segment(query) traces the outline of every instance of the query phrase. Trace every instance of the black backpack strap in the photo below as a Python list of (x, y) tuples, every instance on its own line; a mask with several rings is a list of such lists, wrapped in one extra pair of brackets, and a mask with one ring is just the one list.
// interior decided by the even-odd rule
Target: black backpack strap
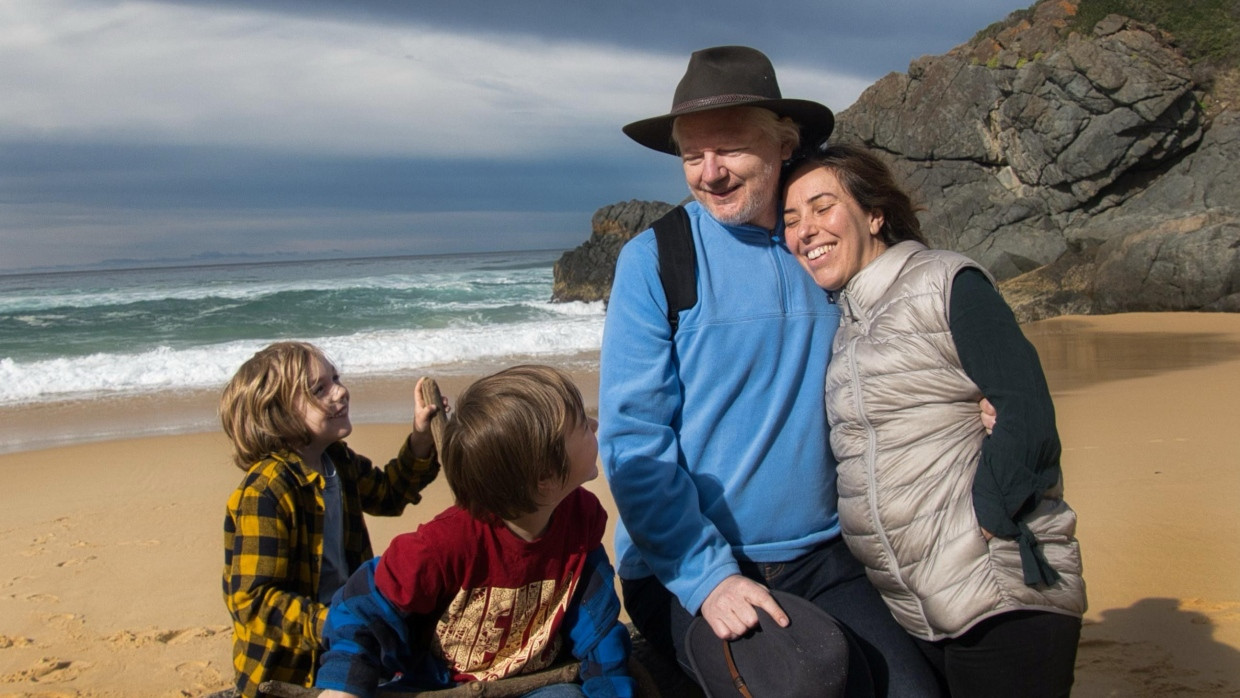
[(697, 301), (695, 250), (691, 227), (687, 212), (683, 206), (677, 206), (653, 223), (659, 260), (659, 272), (668, 305), (668, 319), (673, 336), (678, 328), (679, 311), (693, 307)]

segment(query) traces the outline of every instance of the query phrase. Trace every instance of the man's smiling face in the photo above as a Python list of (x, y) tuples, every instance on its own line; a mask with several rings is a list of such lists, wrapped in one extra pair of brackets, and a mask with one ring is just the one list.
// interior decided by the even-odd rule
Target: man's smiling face
[(773, 230), (778, 219), (776, 204), (780, 163), (790, 155), (790, 147), (782, 144), (747, 117), (743, 108), (715, 110), (682, 116), (677, 119), (676, 134), (687, 184), (695, 199), (717, 220), (728, 225), (751, 224)]

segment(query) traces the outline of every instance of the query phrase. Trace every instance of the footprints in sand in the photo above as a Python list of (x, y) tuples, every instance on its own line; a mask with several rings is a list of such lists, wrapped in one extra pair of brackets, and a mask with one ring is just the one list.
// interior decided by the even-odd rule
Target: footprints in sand
[(18, 575), (18, 576), (10, 578), (2, 583), (0, 583), (0, 589), (7, 589), (24, 581), (32, 579), (32, 577), (25, 575)]
[(26, 558), (38, 558), (52, 555), (56, 560), (54, 568), (72, 568), (91, 563), (99, 559), (99, 555), (92, 552), (108, 545), (143, 549), (152, 548), (163, 544), (162, 539), (143, 537), (109, 541), (106, 545), (73, 534), (77, 524), (68, 517), (62, 517), (36, 525), (38, 530), (21, 550), (15, 552)]
[[(0, 656), (0, 697), (39, 696), (125, 695), (124, 691), (96, 692), (93, 687), (123, 680), (133, 663), (155, 663), (160, 671), (170, 674), (177, 689), (191, 689), (190, 695), (204, 695), (206, 687), (226, 685), (231, 666), (217, 657), (227, 657), (229, 627), (171, 627), (123, 631), (111, 619), (109, 577), (144, 568), (167, 555), (166, 531), (131, 525), (125, 519), (86, 510), (71, 517), (35, 519), (7, 529), (0, 539)], [(204, 593), (215, 592), (216, 585), (204, 585)], [(131, 620), (139, 628), (143, 623)]]
[(1216, 636), (1222, 629), (1240, 623), (1240, 602), (1197, 598), (1173, 599), (1141, 599), (1129, 607), (1102, 610), (1102, 621), (1085, 621), (1077, 654), (1077, 682), (1074, 693), (1082, 695), (1173, 696), (1240, 695), (1229, 677), (1232, 668), (1240, 665), (1240, 652)]
[(196, 639), (212, 637), (230, 629), (226, 626), (196, 627), (175, 630), (152, 628), (144, 630), (123, 630), (104, 639), (114, 646), (125, 647), (141, 647), (157, 643), (170, 645), (183, 644)]
[(123, 541), (118, 543), (119, 546), (126, 546), (149, 547), (157, 546), (161, 544), (161, 541), (157, 539), (145, 539), (143, 540), (137, 540)]
[(1180, 608), (1186, 611), (1194, 611), (1204, 615), (1192, 617), (1191, 623), (1198, 624), (1208, 624), (1216, 622), (1240, 621), (1240, 602), (1213, 602), (1198, 598), (1181, 599)]
[[(1123, 682), (1124, 686), (1108, 686), (1109, 690), (1121, 689), (1120, 693), (1111, 692), (1107, 695), (1139, 695), (1164, 696), (1200, 695), (1200, 680), (1193, 671), (1178, 666), (1166, 649), (1155, 643), (1138, 641), (1134, 642), (1099, 639), (1089, 639), (1083, 636), (1078, 647), (1077, 676), (1106, 676)], [(1077, 689), (1090, 693), (1089, 686), (1078, 685)]]
[(53, 565), (57, 568), (71, 568), (92, 562), (98, 559), (97, 555), (80, 553), (100, 546), (89, 541), (67, 535), (76, 525), (66, 517), (61, 517), (45, 525), (56, 530), (45, 531), (33, 537), (28, 544), (19, 554), (28, 558), (35, 558), (53, 554), (62, 558)]
[(68, 613), (59, 613), (43, 616), (43, 626), (54, 629), (75, 640), (80, 640), (86, 638), (86, 618), (82, 614)]
[(30, 638), (22, 637), (13, 637), (5, 635), (0, 635), (0, 649), (6, 649), (14, 647), (20, 648), (34, 646), (34, 640)]
[[(167, 646), (170, 650), (155, 655), (135, 654), (129, 657), (162, 657), (192, 691), (184, 695), (199, 695), (208, 690), (216, 690), (227, 683), (232, 668), (209, 660), (194, 659), (186, 661), (186, 656), (207, 654), (209, 648), (231, 632), (228, 625), (190, 627), (178, 629), (149, 628), (140, 630), (124, 630), (105, 637), (92, 636), (84, 626), (84, 617), (74, 614), (57, 614), (44, 617), (43, 627), (71, 636), (75, 642), (67, 643), (62, 640), (38, 641), (34, 638), (0, 635), (0, 696), (14, 695), (6, 692), (6, 685), (11, 688), (18, 684), (37, 685), (97, 680), (99, 672), (112, 671), (116, 666), (128, 666), (132, 659), (124, 659), (127, 652), (150, 646)], [(108, 656), (120, 662), (106, 661), (101, 664), (91, 661), (47, 654), (49, 647), (81, 646), (109, 645)], [(24, 693), (19, 694), (45, 696), (60, 695), (41, 691), (36, 694)]]
[[(182, 552), (199, 541), (186, 541), (167, 526), (147, 524), (128, 514), (102, 510), (83, 510), (70, 517), (33, 517), (0, 533), (0, 672), (0, 698), (27, 696), (43, 698), (138, 695), (201, 696), (228, 686), (232, 674), (230, 645), (231, 625), (215, 623), (228, 617), (218, 605), (218, 570), (213, 563), (208, 571), (183, 569), (194, 556)], [(198, 613), (169, 615), (162, 607), (163, 599), (153, 598), (154, 615), (131, 607), (146, 602), (142, 595), (161, 594), (169, 583), (190, 585), (191, 589), (172, 588), (169, 594), (209, 594), (217, 613), (200, 618)], [(141, 571), (145, 585), (134, 598), (131, 588), (118, 583), (123, 577)], [(158, 585), (145, 579), (147, 570), (172, 569), (158, 579)], [(212, 550), (218, 543), (217, 536), (211, 536)], [(133, 677), (149, 674), (150, 681)], [(137, 685), (149, 690), (129, 691)]]
[[(0, 674), (0, 683), (10, 684), (17, 683), (50, 683), (74, 679), (83, 667), (79, 663), (76, 667), (74, 662), (54, 657), (42, 657), (25, 668)], [(0, 650), (20, 649), (36, 647), (36, 642), (31, 638), (0, 635)], [(0, 666), (13, 667), (9, 662), (3, 662)]]
[(70, 681), (76, 678), (82, 670), (89, 668), (90, 664), (85, 662), (78, 662), (51, 657), (41, 659), (29, 668), (0, 676), (0, 682), (9, 683), (50, 683)]
[(232, 676), (227, 677), (214, 667), (212, 662), (200, 660), (181, 663), (174, 668), (178, 675), (190, 683), (195, 691), (195, 696), (200, 691), (216, 688), (225, 683)]

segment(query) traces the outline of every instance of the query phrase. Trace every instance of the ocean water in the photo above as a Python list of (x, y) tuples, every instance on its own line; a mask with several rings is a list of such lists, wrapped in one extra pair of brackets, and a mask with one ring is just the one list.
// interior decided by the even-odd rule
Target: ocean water
[(73, 272), (0, 276), (0, 407), (133, 394), (222, 387), (243, 361), (271, 341), (289, 339), (311, 341), (326, 351), (346, 377), (396, 375), (427, 367), (502, 362), (508, 357), (567, 357), (600, 348), (604, 310), (602, 303), (551, 303), (552, 267), (560, 251), (541, 251)]

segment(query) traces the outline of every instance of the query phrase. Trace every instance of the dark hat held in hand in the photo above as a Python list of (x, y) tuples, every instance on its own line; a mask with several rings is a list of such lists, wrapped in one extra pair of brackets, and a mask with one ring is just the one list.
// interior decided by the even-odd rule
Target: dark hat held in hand
[(807, 600), (784, 592), (772, 591), (772, 595), (791, 620), (788, 628), (781, 627), (762, 609), (758, 608), (759, 626), (741, 638), (731, 641), (720, 640), (701, 616), (694, 619), (685, 637), (686, 651), (698, 682), (709, 698), (830, 698), (844, 695), (849, 665), (849, 644), (842, 630), (831, 616)]

